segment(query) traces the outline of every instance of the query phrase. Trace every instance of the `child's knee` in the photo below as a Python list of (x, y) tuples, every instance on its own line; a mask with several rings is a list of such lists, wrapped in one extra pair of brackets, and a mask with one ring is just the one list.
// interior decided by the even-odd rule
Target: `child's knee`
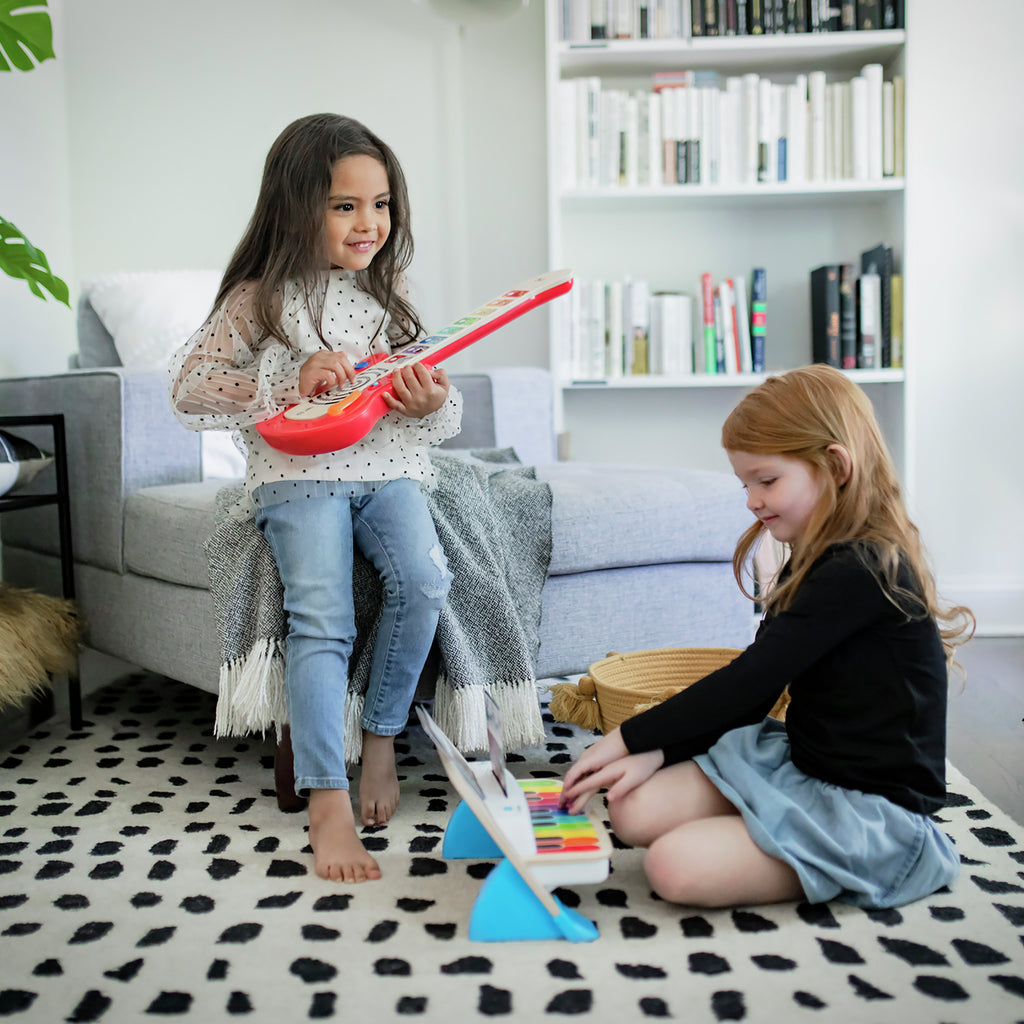
[(414, 586), (419, 597), (431, 607), (439, 609), (444, 605), (451, 587), (453, 577), (448, 568), (447, 560), (439, 542), (434, 541), (427, 553), (425, 558), (421, 560), (418, 566)]

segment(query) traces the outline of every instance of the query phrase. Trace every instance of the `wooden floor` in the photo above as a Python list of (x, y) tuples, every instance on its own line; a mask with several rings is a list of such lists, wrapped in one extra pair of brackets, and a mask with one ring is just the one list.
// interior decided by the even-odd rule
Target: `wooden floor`
[(990, 801), (1019, 823), (1024, 824), (1024, 669), (1024, 637), (984, 638), (975, 637), (960, 649), (957, 659), (966, 671), (966, 680), (955, 679), (950, 688), (948, 724), (948, 758)]

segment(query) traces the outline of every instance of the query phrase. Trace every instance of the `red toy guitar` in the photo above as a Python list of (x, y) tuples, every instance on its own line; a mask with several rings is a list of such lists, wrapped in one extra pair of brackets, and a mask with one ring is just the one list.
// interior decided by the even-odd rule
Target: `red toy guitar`
[(334, 451), (354, 444), (366, 435), (378, 419), (390, 411), (381, 395), (392, 391), (391, 375), (394, 371), (417, 362), (430, 366), (452, 355), (535, 307), (569, 291), (573, 282), (570, 270), (546, 272), (528, 280), (482, 305), (437, 332), (390, 355), (378, 354), (358, 364), (356, 380), (327, 389), (296, 404), (257, 425), (257, 430), (271, 446), (291, 454), (307, 455)]

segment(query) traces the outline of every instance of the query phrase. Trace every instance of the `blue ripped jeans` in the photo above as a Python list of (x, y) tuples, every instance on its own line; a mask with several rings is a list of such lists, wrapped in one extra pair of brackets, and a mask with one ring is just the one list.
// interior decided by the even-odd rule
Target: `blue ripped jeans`
[(257, 524), (269, 542), (282, 580), (288, 624), (285, 663), (285, 687), (293, 748), (296, 789), (348, 789), (344, 741), (349, 661), (356, 635), (352, 588), (354, 543), (380, 574), (383, 587), (383, 607), (361, 719), (361, 728), (377, 735), (394, 736), (405, 728), (411, 703), (452, 580), (419, 482), (405, 478), (384, 482), (299, 482), (297, 498), (287, 484), (262, 485), (254, 494)]

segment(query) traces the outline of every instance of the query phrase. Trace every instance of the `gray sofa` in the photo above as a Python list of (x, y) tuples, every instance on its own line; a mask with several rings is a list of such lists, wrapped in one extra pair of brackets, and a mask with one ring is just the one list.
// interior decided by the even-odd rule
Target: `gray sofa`
[[(517, 368), (454, 376), (466, 400), (462, 433), (448, 445), (460, 448), (511, 446), (552, 487), (553, 553), (543, 592), (536, 679), (579, 673), (609, 652), (668, 646), (746, 646), (752, 633), (753, 611), (733, 580), (730, 561), (736, 538), (749, 521), (741, 490), (730, 475), (709, 472), (556, 461), (551, 376), (538, 368)], [(77, 596), (91, 648), (151, 671), (216, 693), (219, 655), (203, 545), (213, 523), (214, 496), (225, 481), (203, 479), (200, 435), (183, 429), (170, 413), (164, 373), (129, 371), (121, 367), (111, 338), (84, 295), (79, 305), (77, 368), (57, 375), (0, 380), (0, 410), (5, 414), (60, 412), (66, 417)], [(56, 523), (45, 508), (2, 516), (3, 579), (11, 584), (59, 593), (60, 577)], [(31, 438), (43, 446), (43, 432)]]

